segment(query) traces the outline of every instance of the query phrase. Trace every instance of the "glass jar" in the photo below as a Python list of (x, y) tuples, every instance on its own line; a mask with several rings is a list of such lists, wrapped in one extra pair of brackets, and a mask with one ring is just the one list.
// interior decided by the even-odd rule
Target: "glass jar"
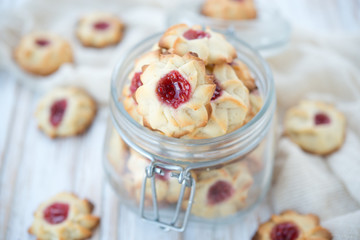
[(233, 31), (234, 35), (240, 39), (246, 42), (256, 49), (265, 57), (276, 55), (284, 49), (290, 38), (291, 28), (287, 20), (283, 18), (281, 14), (273, 7), (273, 3), (266, 3), (264, 0), (257, 8), (257, 16), (255, 19), (237, 20), (227, 20), (209, 17), (201, 14), (202, 2), (196, 1), (182, 1), (178, 7), (169, 12), (167, 22), (169, 26), (180, 23), (185, 23), (189, 25), (199, 24), (203, 26), (208, 26), (212, 29), (223, 33), (227, 31)]
[(244, 216), (260, 202), (266, 194), (271, 181), (274, 153), (274, 127), (275, 95), (273, 79), (269, 67), (256, 51), (230, 34), (226, 35), (227, 40), (237, 49), (238, 58), (248, 66), (256, 81), (260, 95), (263, 99), (263, 107), (250, 121), (240, 128), (226, 135), (214, 138), (197, 140), (191, 139), (171, 138), (145, 128), (130, 117), (123, 105), (122, 89), (128, 81), (128, 76), (134, 65), (134, 60), (151, 49), (154, 44), (159, 40), (161, 34), (157, 34), (140, 42), (123, 57), (116, 66), (112, 76), (110, 109), (111, 113), (104, 150), (104, 167), (109, 181), (124, 203), (130, 208), (140, 213), (140, 217), (157, 224), (162, 227), (183, 232), (188, 220), (209, 223), (222, 223), (230, 221), (237, 217)]

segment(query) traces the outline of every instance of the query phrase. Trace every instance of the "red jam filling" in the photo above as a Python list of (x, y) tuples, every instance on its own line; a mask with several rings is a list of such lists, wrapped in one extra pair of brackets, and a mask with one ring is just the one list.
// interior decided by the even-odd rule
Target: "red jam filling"
[(205, 38), (205, 37), (210, 38), (210, 34), (200, 30), (196, 30), (190, 29), (183, 34), (184, 38), (186, 38), (188, 40), (200, 39)]
[(140, 77), (142, 73), (143, 72), (136, 72), (133, 77), (131, 82), (130, 89), (131, 94), (133, 95), (139, 87), (143, 85), (141, 81)]
[(271, 234), (271, 240), (296, 240), (299, 235), (299, 231), (298, 227), (294, 224), (289, 222), (285, 222), (283, 223), (278, 224), (272, 229)]
[(156, 92), (161, 102), (171, 106), (176, 109), (183, 103), (187, 102), (189, 100), (191, 91), (191, 86), (189, 82), (177, 71), (173, 70), (160, 79), (156, 88)]
[(212, 205), (220, 203), (230, 198), (232, 195), (234, 191), (234, 190), (231, 184), (225, 181), (221, 181), (221, 180), (211, 186), (208, 192), (207, 198), (210, 205)]
[(38, 39), (36, 40), (35, 41), (36, 45), (40, 47), (44, 47), (50, 44), (50, 41), (49, 41), (45, 39)]
[(103, 30), (104, 30), (108, 29), (110, 25), (109, 24), (109, 23), (101, 21), (94, 23), (93, 28), (94, 26), (94, 29), (102, 31)]
[(64, 98), (53, 103), (50, 110), (50, 120), (51, 124), (55, 127), (57, 127), (61, 122), (67, 106), (67, 102)]
[(53, 224), (58, 224), (66, 220), (68, 215), (69, 207), (69, 205), (65, 203), (60, 203), (56, 202), (46, 208), (43, 213), (44, 218), (48, 223)]
[(222, 92), (222, 89), (216, 80), (213, 82), (217, 85), (216, 86), (215, 90), (211, 99), (212, 101), (217, 99), (217, 98), (221, 96)]
[(328, 124), (331, 122), (329, 117), (327, 117), (329, 116), (323, 113), (317, 113), (314, 118), (315, 124), (315, 125), (319, 125)]

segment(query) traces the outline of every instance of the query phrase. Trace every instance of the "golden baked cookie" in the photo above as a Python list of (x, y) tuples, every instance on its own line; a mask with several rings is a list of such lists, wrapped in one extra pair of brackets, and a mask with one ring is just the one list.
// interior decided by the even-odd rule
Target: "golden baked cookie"
[(255, 79), (253, 77), (247, 65), (238, 59), (234, 59), (234, 60), (231, 64), (231, 65), (235, 72), (237, 76), (244, 84), (248, 89), (250, 91), (256, 89)]
[(217, 18), (229, 20), (237, 20), (252, 19), (256, 18), (257, 13), (254, 2), (253, 0), (206, 0), (202, 7), (202, 14), (213, 18)]
[(230, 63), (237, 55), (235, 48), (228, 42), (222, 34), (213, 31), (207, 27), (204, 31), (200, 25), (195, 25), (191, 27), (185, 24), (179, 24), (171, 27), (167, 30), (161, 38), (158, 45), (162, 48), (168, 49), (169, 51), (178, 55), (182, 56), (190, 52), (196, 53), (200, 59), (201, 59), (207, 64), (220, 64), (226, 62)]
[(230, 65), (224, 62), (223, 64), (215, 65), (213, 69), (213, 78), (216, 88), (210, 102), (211, 108), (211, 113), (210, 118), (206, 126), (197, 129), (193, 132), (189, 134), (186, 138), (202, 139), (203, 138), (210, 138), (224, 135), (233, 131), (241, 127), (244, 123), (245, 118), (247, 115), (249, 107), (249, 91), (239, 79)]
[(299, 105), (295, 106), (288, 110), (285, 116), (285, 134), (290, 137), (291, 140), (297, 144), (304, 150), (315, 154), (324, 155), (332, 153), (341, 147), (344, 141), (345, 135), (345, 129), (346, 121), (344, 115), (341, 113), (332, 105), (317, 101), (303, 100)]
[(144, 68), (151, 63), (159, 61), (161, 51), (158, 49), (153, 51), (146, 53), (136, 60), (134, 68), (129, 75), (130, 83), (125, 85), (123, 89), (123, 95), (124, 99), (123, 100), (124, 108), (134, 120), (143, 125), (143, 120), (142, 116), (138, 113), (137, 108), (137, 103), (134, 98), (134, 95), (136, 91), (142, 84), (140, 77), (142, 73)]
[(118, 174), (122, 174), (124, 172), (126, 163), (129, 153), (129, 149), (128, 147), (114, 128), (113, 127), (111, 134), (108, 147), (107, 156), (110, 163), (114, 168)]
[(303, 215), (298, 213), (294, 211), (289, 210), (284, 212), (279, 215), (273, 215), (270, 220), (260, 225), (257, 231), (252, 240), (331, 240), (332, 236), (330, 232), (326, 229), (320, 226), (320, 222), (318, 217), (312, 214)]
[(35, 115), (36, 116), (39, 128), (43, 130), (46, 134), (52, 138), (59, 137), (64, 137), (77, 135), (83, 133), (91, 124), (96, 114), (96, 103), (86, 92), (81, 89), (73, 87), (58, 87), (47, 93), (40, 101), (37, 107)]
[(110, 45), (114, 45), (118, 43), (122, 38), (123, 34), (124, 26), (123, 22), (115, 16), (111, 14), (98, 12), (99, 13), (91, 13), (84, 16), (79, 20), (76, 31), (76, 35), (83, 45), (89, 47), (102, 48)]
[(252, 91), (251, 91), (249, 95), (250, 105), (248, 113), (245, 119), (245, 123), (249, 122), (255, 115), (259, 112), (263, 105), (263, 100), (258, 90), (256, 89)]
[(49, 200), (39, 206), (34, 215), (34, 221), (29, 229), (29, 233), (35, 235), (38, 240), (52, 240), (56, 239), (65, 240), (76, 240), (85, 239), (91, 237), (93, 230), (98, 224), (100, 220), (99, 218), (91, 214), (93, 210), (93, 205), (87, 200), (80, 199), (73, 194), (67, 193), (61, 193), (56, 195)]
[(190, 132), (194, 131), (195, 128), (205, 126), (208, 120), (208, 106), (216, 86), (207, 78), (203, 61), (189, 53), (181, 57), (177, 55), (173, 54), (160, 55), (160, 61), (149, 64), (140, 76), (143, 85), (138, 88), (135, 93), (135, 98), (138, 104), (138, 111), (143, 118), (144, 125), (153, 130), (157, 130), (170, 137), (180, 137)]
[(20, 42), (16, 48), (14, 53), (14, 57), (19, 66), (28, 72), (33, 74), (45, 76), (50, 74), (56, 71), (61, 65), (65, 63), (69, 63), (73, 62), (73, 57), (72, 50), (70, 45), (67, 41), (56, 35), (50, 33), (44, 32), (35, 32), (27, 35), (22, 38)]
[[(248, 190), (252, 184), (253, 180), (246, 166), (247, 165), (236, 165), (237, 168), (233, 168), (231, 173), (226, 169), (211, 170), (207, 172), (202, 170), (197, 176), (196, 190), (191, 213), (194, 215), (205, 218), (213, 218), (229, 216), (236, 213), (237, 211), (245, 206)], [(186, 200), (183, 204), (183, 208), (187, 207), (188, 202)]]

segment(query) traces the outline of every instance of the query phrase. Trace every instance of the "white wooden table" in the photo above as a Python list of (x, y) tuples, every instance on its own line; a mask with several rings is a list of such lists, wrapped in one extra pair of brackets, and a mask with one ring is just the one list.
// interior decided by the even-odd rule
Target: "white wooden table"
[[(51, 140), (38, 130), (33, 115), (39, 96), (20, 85), (10, 74), (0, 71), (0, 239), (35, 239), (26, 232), (32, 221), (32, 215), (37, 206), (43, 201), (61, 191), (71, 191), (82, 197), (86, 197), (96, 204), (95, 214), (101, 216), (101, 225), (96, 231), (92, 239), (194, 239), (250, 239), (260, 215), (264, 218), (268, 217), (271, 211), (270, 204), (265, 203), (255, 210), (253, 214), (243, 221), (239, 220), (228, 226), (207, 227), (190, 224), (185, 233), (165, 232), (138, 219), (137, 215), (126, 209), (117, 198), (114, 192), (106, 181), (102, 168), (102, 151), (108, 113), (106, 108), (99, 109), (96, 119), (87, 133), (82, 136), (64, 139)], [(302, 27), (324, 32), (355, 31), (360, 25), (360, 0), (299, 0), (293, 1), (277, 0), (281, 10), (291, 21)], [(2, 0), (2, 6), (19, 3), (11, 0)]]

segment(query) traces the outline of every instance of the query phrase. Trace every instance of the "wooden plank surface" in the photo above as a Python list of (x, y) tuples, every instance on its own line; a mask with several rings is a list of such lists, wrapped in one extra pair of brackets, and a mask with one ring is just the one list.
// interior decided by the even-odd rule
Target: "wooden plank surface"
[[(256, 223), (267, 218), (271, 211), (266, 203), (260, 206), (254, 213), (243, 221), (239, 220), (230, 225), (213, 227), (202, 227), (192, 223), (184, 233), (165, 232), (147, 223), (143, 222), (120, 202), (111, 188), (105, 180), (101, 162), (103, 142), (108, 114), (108, 110), (104, 108), (99, 109), (95, 122), (87, 133), (81, 136), (67, 139), (50, 140), (37, 129), (33, 113), (39, 96), (16, 83), (15, 79), (5, 73), (0, 73), (0, 217), (0, 239), (35, 239), (26, 232), (32, 221), (32, 215), (38, 204), (60, 191), (72, 191), (82, 197), (91, 199), (96, 205), (95, 214), (101, 215), (101, 226), (96, 232), (92, 239), (157, 239), (250, 239), (251, 235), (255, 228)], [(321, 29), (325, 31), (340, 30), (355, 31), (360, 27), (359, 1), (344, 1), (340, 0), (324, 1), (293, 1), (277, 0), (276, 2), (284, 14), (298, 25), (314, 29)], [(6, 1), (7, 6), (12, 1)]]

